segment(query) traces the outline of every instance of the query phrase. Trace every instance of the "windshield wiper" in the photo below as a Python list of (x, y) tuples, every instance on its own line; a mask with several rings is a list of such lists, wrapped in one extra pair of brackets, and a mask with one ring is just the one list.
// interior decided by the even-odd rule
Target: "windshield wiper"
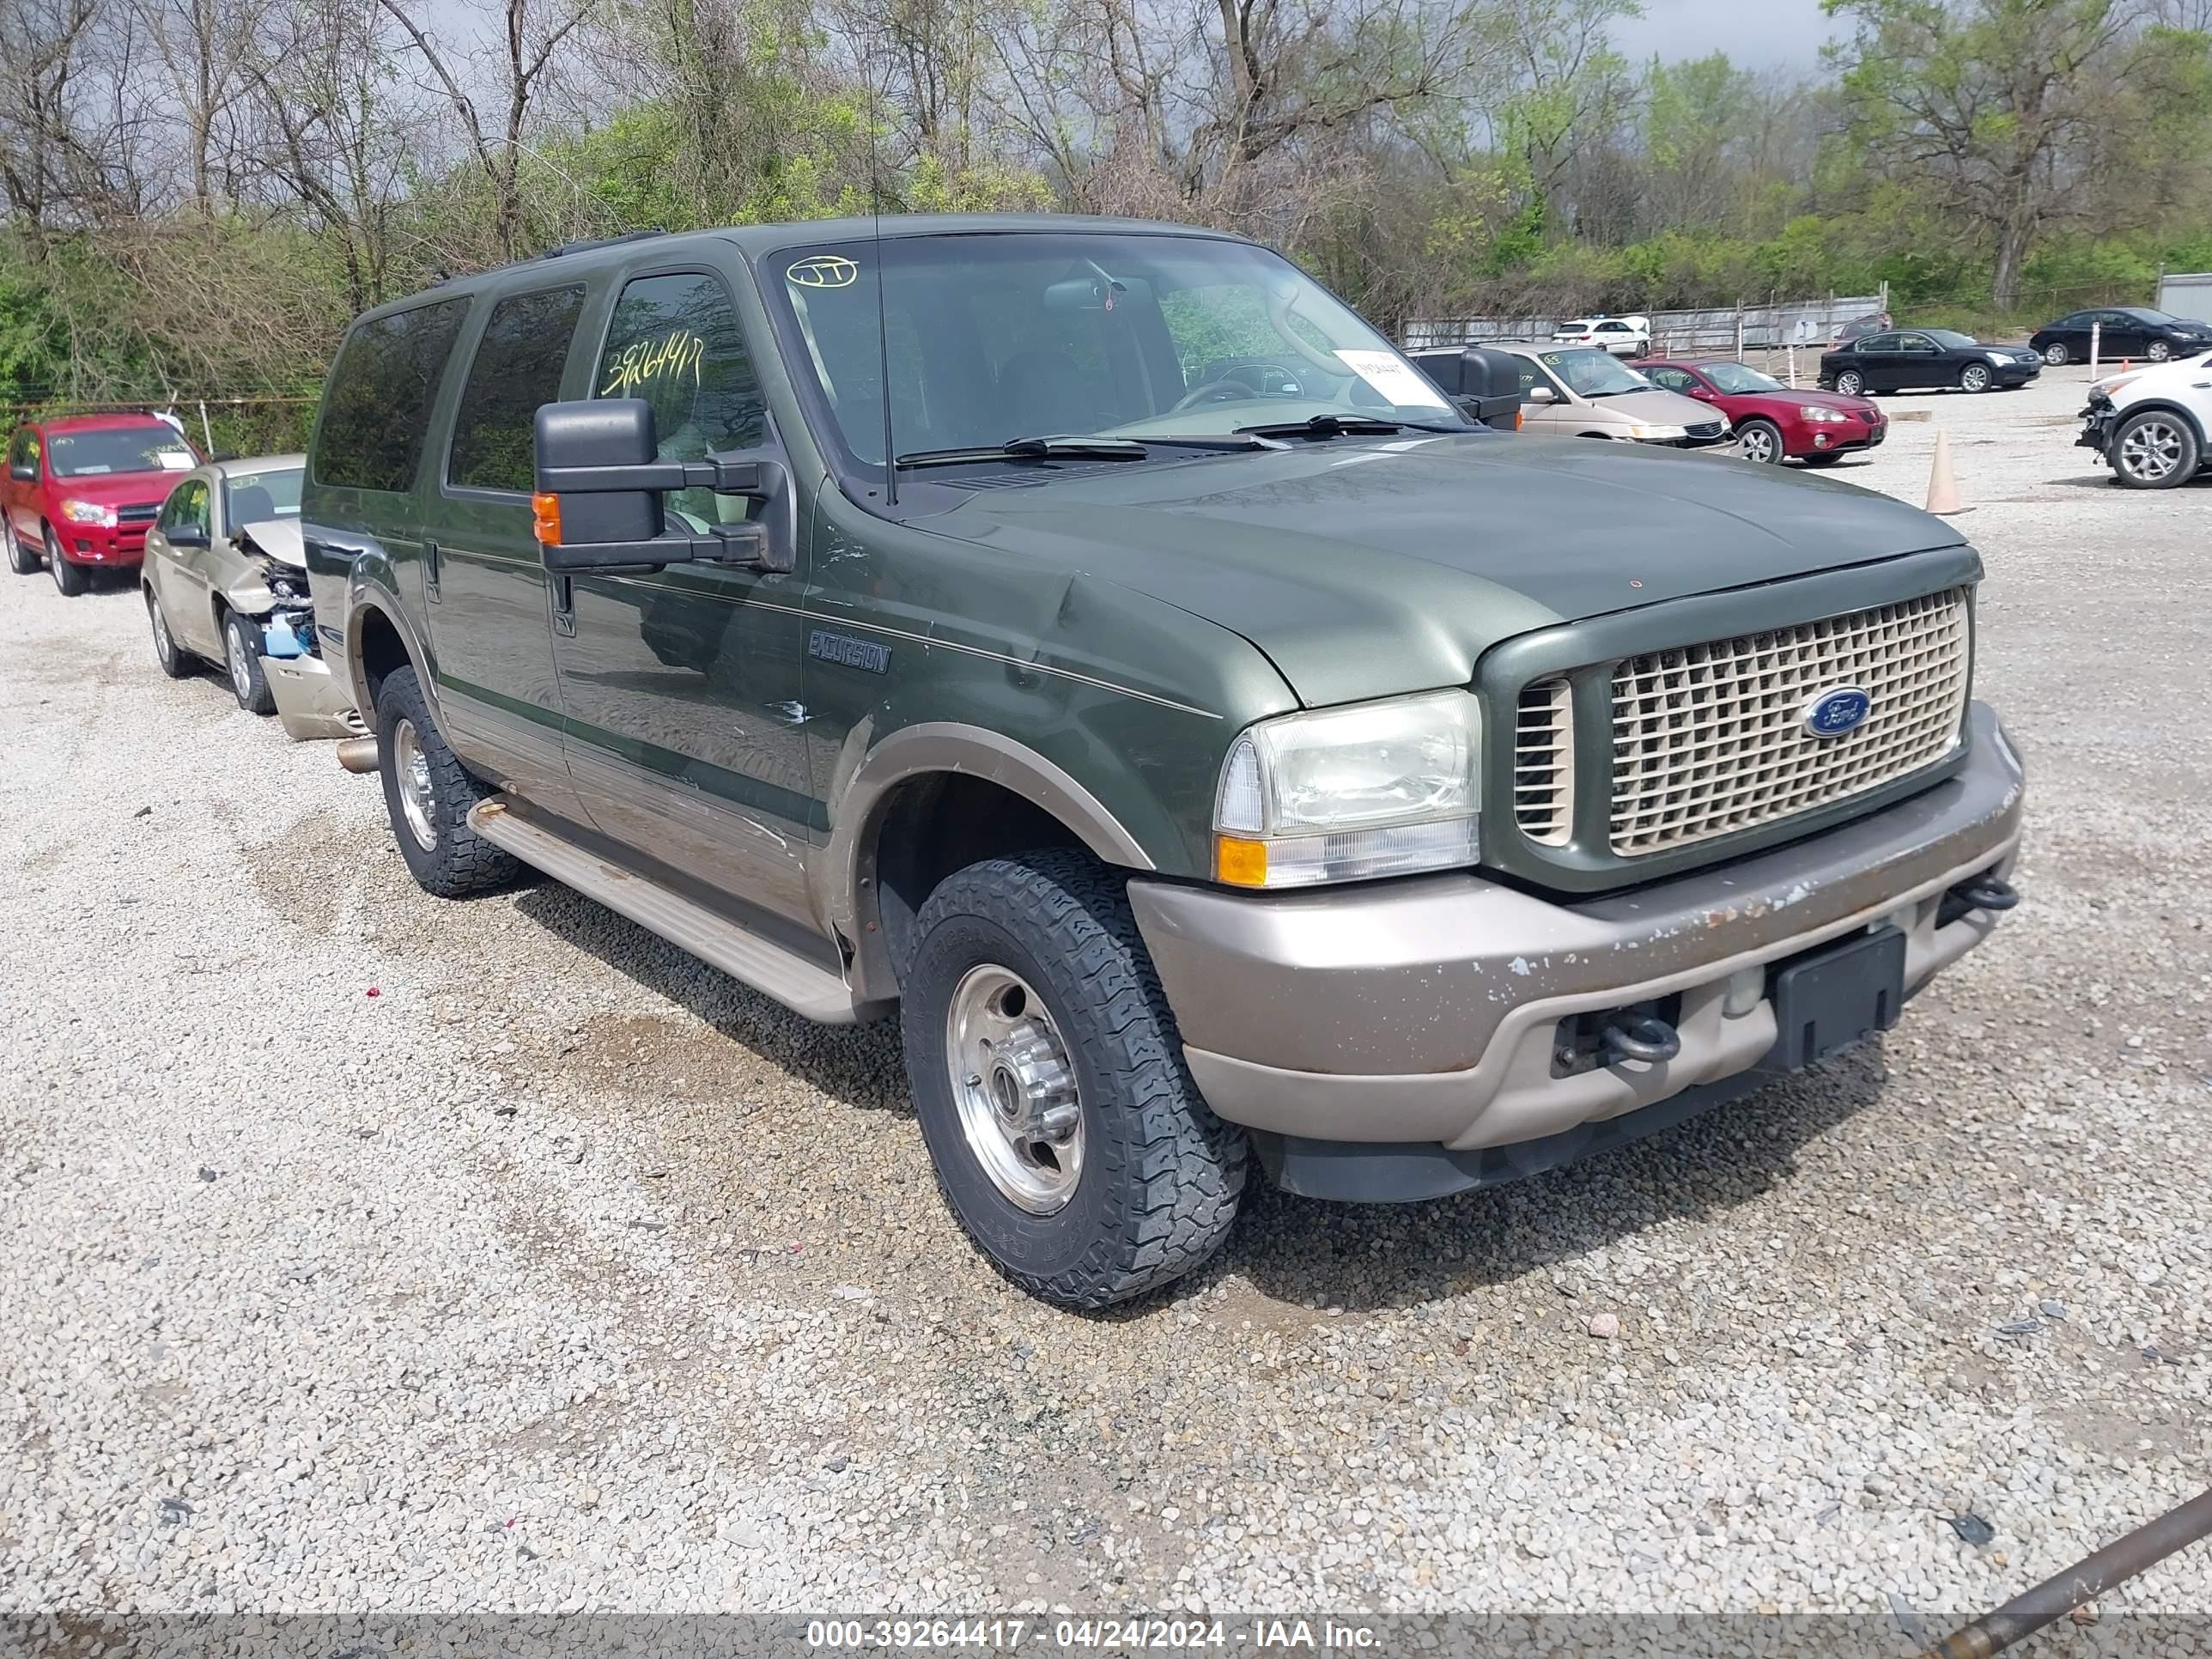
[(1468, 430), (1467, 427), (1419, 422), (1323, 414), (1299, 422), (1261, 424), (1235, 428), (1237, 434), (1262, 437), (1324, 439), (1344, 435), (1384, 434), (1407, 429), (1452, 433)]
[(1036, 460), (1074, 457), (1107, 460), (1143, 460), (1148, 453), (1143, 444), (1133, 440), (1094, 437), (1041, 435), (1020, 437), (997, 447), (965, 447), (910, 453), (896, 457), (895, 465), (901, 469), (1009, 459)]
[(1580, 393), (1585, 398), (1595, 399), (1620, 395), (1625, 395), (1652, 388), (1639, 386), (1627, 386)]
[(1142, 442), (1164, 447), (1231, 453), (1280, 450), (1289, 447), (1279, 441), (1261, 434), (1253, 428), (1241, 428), (1235, 432), (1220, 434), (1182, 436), (1164, 436), (1147, 434)]

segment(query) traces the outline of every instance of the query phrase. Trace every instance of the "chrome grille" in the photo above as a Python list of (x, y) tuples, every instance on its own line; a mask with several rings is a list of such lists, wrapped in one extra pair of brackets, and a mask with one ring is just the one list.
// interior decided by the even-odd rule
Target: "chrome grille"
[(1565, 678), (1552, 678), (1528, 683), (1519, 694), (1516, 730), (1513, 810), (1521, 832), (1540, 845), (1565, 845), (1571, 833), (1573, 794), (1572, 702), (1570, 684)]
[[(1613, 683), (1613, 742), (1610, 848), (1620, 858), (1644, 856), (1774, 822), (1867, 792), (1935, 762), (1952, 746), (1960, 729), (1966, 690), (1969, 627), (1966, 593), (1952, 591), (1784, 629), (1635, 656), (1619, 664)], [(1801, 723), (1809, 700), (1843, 685), (1863, 689), (1872, 702), (1865, 723), (1839, 738), (1814, 738)]]

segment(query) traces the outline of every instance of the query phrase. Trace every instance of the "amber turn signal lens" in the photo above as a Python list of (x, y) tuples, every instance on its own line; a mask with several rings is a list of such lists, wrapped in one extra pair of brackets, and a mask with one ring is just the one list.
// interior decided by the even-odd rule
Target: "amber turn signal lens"
[(1525, 428), (1525, 410), (1516, 408), (1515, 417), (1515, 429), (1517, 434)]
[(1218, 879), (1226, 884), (1252, 887), (1264, 887), (1267, 874), (1267, 848), (1266, 843), (1219, 834), (1216, 839), (1216, 866)]
[(532, 495), (533, 530), (536, 539), (543, 545), (559, 545), (562, 539), (560, 498), (556, 493), (539, 492)]

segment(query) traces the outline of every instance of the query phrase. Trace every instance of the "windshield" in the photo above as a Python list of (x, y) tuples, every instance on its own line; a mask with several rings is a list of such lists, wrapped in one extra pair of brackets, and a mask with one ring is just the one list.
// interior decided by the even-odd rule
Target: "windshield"
[(1020, 437), (1225, 437), (1243, 427), (1351, 416), (1465, 428), (1467, 422), (1383, 337), (1278, 255), (1249, 245), (1198, 237), (1042, 232), (923, 236), (791, 247), (763, 261), (763, 291), (816, 381), (839, 441), (855, 465), (880, 465), (886, 457), (883, 362), (888, 357), (891, 454), (999, 447)]
[(1640, 374), (1626, 367), (1608, 351), (1598, 347), (1581, 347), (1540, 353), (1537, 359), (1574, 392), (1589, 398), (1653, 388), (1651, 382)]
[(1768, 375), (1736, 362), (1720, 362), (1700, 365), (1703, 372), (1716, 387), (1724, 393), (1755, 393), (1784, 390), (1781, 383)]
[(1924, 331), (1939, 344), (1948, 349), (1975, 348), (1979, 343), (1972, 337), (1958, 331), (1941, 329), (1930, 329)]
[(251, 473), (231, 474), (226, 481), (227, 520), (234, 525), (299, 515), (304, 468), (295, 467)]
[(56, 432), (48, 439), (48, 465), (53, 476), (63, 478), (164, 471), (184, 471), (194, 467), (198, 459), (182, 438), (165, 424), (157, 426)]

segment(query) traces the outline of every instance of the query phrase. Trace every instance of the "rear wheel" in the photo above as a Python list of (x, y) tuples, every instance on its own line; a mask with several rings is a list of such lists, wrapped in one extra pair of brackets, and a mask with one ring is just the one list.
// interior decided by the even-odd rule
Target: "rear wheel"
[(2045, 364), (2051, 367), (2063, 367), (2067, 365), (2070, 360), (2069, 349), (2063, 341), (2051, 343), (2044, 349), (2041, 355)]
[(496, 792), (468, 772), (448, 749), (433, 719), (412, 666), (394, 671), (385, 679), (375, 704), (380, 775), (392, 832), (410, 872), (423, 889), (440, 896), (460, 898), (512, 881), (520, 868), (516, 860), (477, 834), (466, 822), (469, 810)]
[(144, 590), (155, 653), (159, 665), (165, 675), (173, 679), (187, 678), (193, 671), (192, 660), (175, 642), (170, 632), (162, 606), (152, 586), (149, 584)]
[(45, 556), (58, 589), (65, 597), (76, 597), (84, 593), (88, 585), (88, 576), (82, 568), (70, 563), (64, 557), (58, 538), (52, 526), (49, 523), (43, 530)]
[(1834, 389), (1840, 394), (1853, 397), (1863, 395), (1866, 387), (1863, 377), (1858, 371), (1846, 369), (1836, 375)]
[(922, 907), (900, 1005), (904, 1051), (919, 1120), (944, 1197), (964, 1231), (997, 1270), (1029, 1293), (1066, 1306), (1093, 1310), (1136, 1296), (1190, 1272), (1218, 1249), (1235, 1218), (1245, 1179), (1246, 1139), (1203, 1102), (1183, 1060), (1180, 1036), (1128, 906), (1123, 878), (1080, 853), (1054, 848), (978, 863), (946, 878)]
[(2202, 450), (2194, 429), (2181, 416), (2164, 410), (2152, 410), (2124, 419), (2112, 437), (2106, 453), (2117, 482), (2124, 487), (2137, 489), (2168, 489), (2186, 483), (2197, 471)]
[(240, 708), (252, 714), (265, 716), (275, 714), (275, 701), (260, 660), (261, 638), (259, 628), (250, 620), (234, 611), (227, 616), (224, 625), (226, 665), (233, 691)]
[(1989, 390), (1993, 382), (1992, 370), (1986, 363), (1972, 362), (1967, 364), (1961, 369), (1959, 380), (1960, 389), (1970, 393), (1980, 393)]
[(1779, 428), (1771, 422), (1759, 418), (1743, 422), (1738, 429), (1740, 452), (1743, 459), (1765, 465), (1778, 465), (1784, 458), (1784, 439)]

